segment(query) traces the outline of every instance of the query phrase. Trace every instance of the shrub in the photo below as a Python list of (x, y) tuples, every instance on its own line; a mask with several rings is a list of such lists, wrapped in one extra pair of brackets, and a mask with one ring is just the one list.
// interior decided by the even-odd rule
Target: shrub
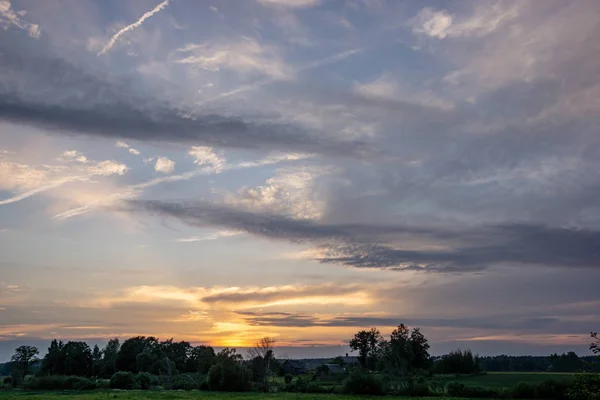
[(200, 386), (201, 382), (198, 375), (190, 374), (178, 374), (173, 377), (171, 388), (175, 390), (185, 390), (187, 391), (196, 389)]
[(310, 382), (307, 386), (306, 384), (305, 392), (308, 393), (314, 393), (312, 394), (321, 393), (329, 393), (328, 389), (320, 385), (316, 382)]
[(462, 397), (466, 387), (464, 384), (456, 382), (451, 382), (447, 384), (446, 389), (448, 395), (452, 397)]
[(600, 374), (578, 374), (575, 378), (573, 385), (567, 392), (568, 398), (572, 400), (600, 400)]
[(571, 383), (563, 381), (558, 381), (551, 379), (539, 383), (536, 388), (536, 397), (541, 399), (563, 400), (567, 399), (567, 392), (572, 385)]
[(378, 377), (360, 369), (355, 369), (347, 379), (344, 387), (347, 393), (362, 395), (381, 395), (385, 394), (385, 385)]
[(140, 372), (135, 376), (134, 381), (134, 385), (140, 389), (143, 390), (149, 390), (155, 380), (153, 375), (147, 372)]
[(286, 374), (284, 377), (284, 381), (286, 384), (290, 384), (291, 383), (293, 379), (293, 375), (289, 374)]
[(206, 391), (210, 390), (209, 384), (208, 383), (206, 379), (204, 379), (200, 384), (199, 390), (204, 390)]
[(207, 380), (210, 390), (223, 391), (230, 391), (235, 392), (246, 391), (251, 389), (250, 375), (249, 371), (240, 364), (230, 359), (224, 359), (219, 361), (208, 370)]
[(132, 390), (134, 383), (134, 374), (130, 372), (118, 371), (111, 377), (109, 385), (110, 388), (117, 389)]
[(511, 397), (518, 399), (536, 399), (536, 387), (528, 383), (524, 382), (520, 382), (513, 386), (510, 391)]
[(41, 377), (28, 379), (24, 382), (24, 387), (29, 390), (93, 390), (97, 388), (96, 382), (87, 378), (75, 376), (45, 376)]
[(497, 398), (502, 397), (500, 392), (496, 391), (496, 390), (478, 387), (474, 387), (466, 386), (464, 384), (456, 382), (450, 382), (446, 387), (447, 394), (451, 397), (476, 398)]
[(427, 384), (428, 383), (415, 383), (411, 388), (409, 395), (411, 396), (418, 397), (427, 397), (431, 395), (431, 393)]

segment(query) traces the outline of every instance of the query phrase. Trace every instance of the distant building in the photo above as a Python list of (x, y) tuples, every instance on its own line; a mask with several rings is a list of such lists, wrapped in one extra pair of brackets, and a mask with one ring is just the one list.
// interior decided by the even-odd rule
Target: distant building
[(360, 363), (358, 357), (349, 357), (347, 353), (346, 356), (342, 358), (346, 367), (350, 367), (358, 365), (360, 365)]
[(282, 369), (284, 370), (285, 374), (298, 375), (304, 374), (308, 371), (304, 363), (300, 361), (296, 360), (285, 360), (281, 366)]
[(313, 380), (317, 379), (322, 380), (343, 380), (347, 373), (347, 370), (338, 364), (324, 364), (318, 367), (313, 377)]

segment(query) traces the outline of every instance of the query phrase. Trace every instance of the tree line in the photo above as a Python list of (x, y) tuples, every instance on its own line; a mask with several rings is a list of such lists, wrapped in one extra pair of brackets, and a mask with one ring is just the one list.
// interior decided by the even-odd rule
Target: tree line
[(254, 379), (256, 388), (268, 385), (268, 379), (279, 366), (273, 351), (274, 339), (264, 338), (257, 342), (255, 347), (249, 350), (249, 359), (245, 360), (235, 349), (226, 348), (216, 353), (213, 347), (204, 345), (194, 346), (188, 341), (160, 340), (151, 336), (138, 336), (126, 339), (122, 344), (118, 338), (110, 339), (103, 349), (96, 345), (92, 348), (85, 342), (52, 340), (47, 352), (41, 360), (37, 358), (39, 351), (35, 346), (21, 346), (16, 349), (11, 361), (11, 383), (17, 387), (32, 371), (32, 366), (38, 364), (37, 376), (72, 376), (101, 379), (110, 379), (112, 386), (131, 389), (137, 384), (136, 379), (144, 381), (158, 377), (157, 381), (167, 388), (172, 388), (175, 379), (185, 378), (186, 386), (199, 388), (203, 383), (214, 390), (245, 391)]
[[(43, 358), (38, 360), (39, 350), (32, 346), (21, 346), (17, 348), (10, 363), (11, 375), (2, 382), (32, 390), (87, 389), (107, 387), (123, 389), (147, 389), (151, 387), (169, 389), (201, 389), (225, 391), (244, 391), (249, 390), (268, 391), (274, 387), (280, 390), (318, 393), (336, 390), (357, 394), (389, 394), (423, 396), (442, 394), (463, 397), (549, 398), (566, 399), (567, 393), (580, 393), (567, 398), (575, 400), (598, 400), (584, 393), (600, 393), (600, 374), (578, 375), (574, 383), (547, 381), (535, 386), (524, 384), (507, 393), (491, 389), (467, 387), (452, 381), (447, 386), (434, 388), (436, 375), (478, 374), (494, 370), (524, 371), (529, 369), (560, 372), (597, 371), (598, 363), (596, 359), (578, 357), (575, 353), (555, 354), (545, 357), (515, 357), (509, 356), (479, 357), (468, 350), (457, 350), (440, 357), (433, 357), (429, 354), (430, 344), (419, 328), (410, 329), (402, 323), (387, 338), (376, 328), (358, 331), (348, 342), (350, 348), (358, 353), (358, 366), (347, 362), (348, 358), (339, 357), (329, 360), (329, 364), (339, 363), (346, 375), (336, 379), (337, 385), (320, 386), (319, 381), (327, 371), (336, 370), (328, 367), (300, 376), (286, 375), (283, 382), (278, 383), (273, 379), (274, 375), (284, 376), (282, 365), (275, 355), (275, 341), (264, 337), (250, 349), (246, 359), (234, 349), (226, 348), (218, 352), (206, 345), (195, 346), (186, 341), (163, 340), (150, 336), (136, 336), (121, 342), (116, 338), (112, 339), (102, 348), (96, 345), (92, 349), (86, 342), (53, 340)], [(592, 332), (591, 352), (600, 356), (600, 338)]]

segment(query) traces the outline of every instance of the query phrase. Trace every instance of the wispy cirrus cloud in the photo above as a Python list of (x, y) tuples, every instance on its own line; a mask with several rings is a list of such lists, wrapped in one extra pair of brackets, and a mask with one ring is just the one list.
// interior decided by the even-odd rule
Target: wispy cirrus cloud
[(78, 182), (90, 182), (93, 177), (105, 177), (113, 175), (122, 175), (126, 173), (127, 169), (126, 165), (112, 160), (98, 161), (88, 160), (86, 156), (75, 150), (69, 150), (63, 152), (57, 159), (60, 164), (52, 165), (28, 165), (0, 156), (0, 188), (16, 192), (15, 196), (0, 200), (0, 205), (11, 204), (69, 183)]

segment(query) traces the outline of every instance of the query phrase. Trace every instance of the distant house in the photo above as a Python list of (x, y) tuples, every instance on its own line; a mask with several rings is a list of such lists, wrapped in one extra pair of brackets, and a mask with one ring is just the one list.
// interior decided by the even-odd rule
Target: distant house
[(298, 375), (304, 374), (308, 371), (304, 363), (300, 361), (296, 360), (285, 360), (281, 366), (282, 369), (284, 370), (285, 374)]
[(346, 367), (350, 367), (360, 365), (360, 363), (358, 357), (354, 357), (348, 356), (348, 354), (347, 353), (345, 357), (342, 357), (343, 362)]
[(313, 379), (325, 380), (340, 380), (344, 378), (347, 374), (347, 370), (338, 364), (324, 364), (317, 368), (314, 377), (313, 375)]

